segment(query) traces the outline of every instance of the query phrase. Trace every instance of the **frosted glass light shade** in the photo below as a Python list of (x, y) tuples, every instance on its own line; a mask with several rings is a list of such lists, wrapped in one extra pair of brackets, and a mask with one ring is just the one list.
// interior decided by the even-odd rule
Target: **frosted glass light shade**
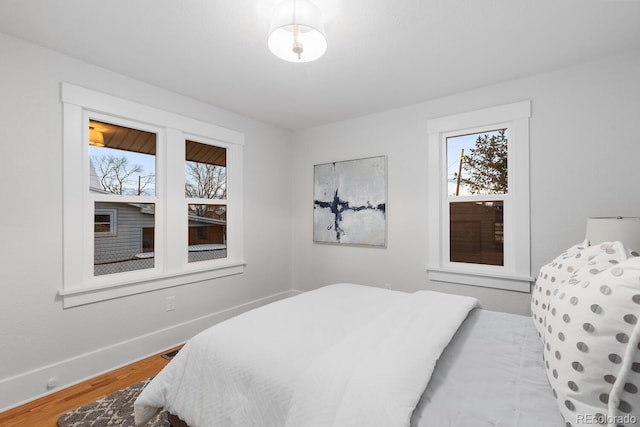
[(592, 246), (605, 241), (620, 241), (629, 249), (640, 251), (640, 217), (592, 217), (587, 219), (586, 237)]
[(291, 62), (309, 62), (317, 59), (325, 53), (327, 45), (321, 13), (318, 7), (308, 0), (284, 0), (276, 6), (268, 39), (268, 46), (272, 53), (283, 60)]

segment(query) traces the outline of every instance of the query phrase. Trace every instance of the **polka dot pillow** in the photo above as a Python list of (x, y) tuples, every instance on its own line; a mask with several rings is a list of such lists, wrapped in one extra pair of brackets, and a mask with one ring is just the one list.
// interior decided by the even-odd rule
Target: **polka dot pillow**
[(546, 319), (544, 359), (548, 378), (567, 427), (598, 423), (598, 421), (615, 426), (627, 426), (640, 419), (640, 343), (640, 257), (635, 257), (623, 260), (601, 272), (592, 266), (610, 263), (606, 253), (592, 260), (593, 264), (584, 266), (575, 276), (581, 278), (558, 288), (557, 294), (549, 301), (550, 309)]
[[(584, 264), (580, 266), (575, 271), (563, 284), (574, 284), (580, 281), (585, 280), (605, 270), (614, 266), (632, 256), (637, 256), (630, 253), (621, 242), (603, 242), (582, 252)], [(556, 295), (559, 291), (556, 289), (552, 295)]]
[(586, 262), (588, 258), (582, 257), (582, 253), (588, 246), (588, 240), (573, 246), (557, 257), (550, 263), (542, 267), (536, 280), (531, 299), (531, 311), (535, 326), (541, 338), (544, 330), (544, 320), (547, 313), (548, 303), (552, 296), (552, 294), (559, 285), (570, 278), (578, 268), (582, 265), (582, 261)]

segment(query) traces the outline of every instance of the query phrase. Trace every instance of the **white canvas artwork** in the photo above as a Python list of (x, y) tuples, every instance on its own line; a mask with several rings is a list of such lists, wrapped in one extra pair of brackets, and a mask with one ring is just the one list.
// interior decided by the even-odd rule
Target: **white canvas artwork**
[(386, 218), (387, 212), (386, 199), (387, 193), (386, 156), (375, 157), (314, 165), (314, 242), (379, 246), (386, 247)]

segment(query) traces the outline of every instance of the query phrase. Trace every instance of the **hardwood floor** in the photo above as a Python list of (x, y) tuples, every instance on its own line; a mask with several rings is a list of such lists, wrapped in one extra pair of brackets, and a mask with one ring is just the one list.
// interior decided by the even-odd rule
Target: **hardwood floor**
[(160, 354), (155, 355), (73, 386), (7, 411), (0, 413), (0, 427), (55, 427), (59, 416), (65, 412), (101, 398), (115, 391), (136, 383), (156, 374), (170, 361), (161, 356), (175, 349), (168, 349)]

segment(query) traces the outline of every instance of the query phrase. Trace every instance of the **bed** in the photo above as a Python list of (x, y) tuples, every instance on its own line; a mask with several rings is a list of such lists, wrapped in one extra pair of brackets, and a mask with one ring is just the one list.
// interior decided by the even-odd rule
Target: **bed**
[[(481, 310), (476, 299), (425, 291), (412, 294), (352, 284), (336, 284), (265, 306), (215, 326), (193, 338), (140, 395), (135, 406), (137, 424), (142, 425), (160, 408), (165, 408), (191, 426), (326, 426), (330, 425), (431, 426), (489, 425), (520, 426), (558, 426), (561, 420), (555, 401), (549, 391), (541, 359), (542, 346), (530, 318)], [(545, 415), (542, 424), (539, 414), (543, 407)], [(487, 394), (486, 390), (497, 390), (495, 394)]]
[(267, 305), (222, 322), (193, 337), (141, 393), (134, 405), (136, 425), (142, 425), (161, 409), (168, 410), (176, 426), (311, 427), (343, 426), (418, 427), (476, 426), (541, 427), (590, 425), (627, 426), (636, 425), (640, 407), (638, 388), (640, 378), (640, 258), (630, 257), (620, 244), (590, 247), (586, 244), (572, 248), (541, 269), (532, 297), (533, 318), (483, 310), (474, 298), (427, 291), (409, 293), (352, 284), (331, 285)]

